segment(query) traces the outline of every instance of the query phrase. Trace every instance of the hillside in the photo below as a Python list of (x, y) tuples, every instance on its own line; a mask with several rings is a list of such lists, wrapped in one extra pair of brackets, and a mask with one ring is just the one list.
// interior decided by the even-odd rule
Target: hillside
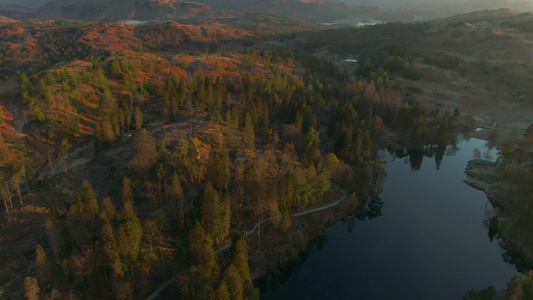
[(0, 16), (0, 25), (3, 25), (8, 23), (17, 22), (17, 20), (12, 19), (2, 16)]

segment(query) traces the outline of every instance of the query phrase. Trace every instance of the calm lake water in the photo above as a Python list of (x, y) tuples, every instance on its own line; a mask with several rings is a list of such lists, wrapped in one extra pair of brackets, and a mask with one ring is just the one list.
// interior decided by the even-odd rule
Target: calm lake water
[(485, 142), (477, 139), (459, 140), (456, 147), (449, 147), (440, 150), (442, 161), (433, 157), (422, 157), (421, 152), (398, 152), (403, 158), (383, 151), (379, 154), (389, 162), (386, 169), (387, 175), (380, 198), (372, 207), (381, 207), (381, 216), (361, 221), (354, 218), (336, 223), (327, 230), (325, 239), (312, 245), (308, 254), (292, 263), (282, 275), (261, 280), (257, 284), (261, 289), (261, 299), (461, 299), (466, 292), (472, 289), (478, 290), (492, 286), (502, 289), (514, 274), (518, 274), (514, 266), (504, 261), (498, 239), (490, 241), (487, 228), (484, 223), (493, 210), (484, 193), (468, 186), (463, 181), (466, 177), (464, 170), (468, 161), (473, 158), (473, 150), (477, 148), (486, 155), (496, 158), (496, 151), (485, 148)]

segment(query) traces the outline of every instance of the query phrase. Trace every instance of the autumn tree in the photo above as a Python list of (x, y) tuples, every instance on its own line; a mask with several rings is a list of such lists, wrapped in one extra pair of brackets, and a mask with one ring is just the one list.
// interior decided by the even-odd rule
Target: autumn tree
[(223, 275), (224, 280), (227, 284), (231, 300), (242, 300), (243, 298), (244, 289), (243, 285), (243, 281), (238, 269), (231, 263), (225, 271)]
[(132, 189), (132, 185), (131, 182), (128, 177), (125, 176), (123, 180), (122, 193), (122, 199), (123, 203), (126, 203), (128, 201), (134, 202), (134, 197)]
[(139, 131), (135, 139), (136, 149), (136, 153), (129, 163), (129, 168), (133, 170), (138, 176), (142, 178), (146, 177), (150, 169), (154, 166), (157, 161), (158, 154), (155, 140), (149, 132), (145, 129)]
[(117, 213), (116, 214), (116, 209), (110, 197), (105, 197), (102, 202), (102, 204), (99, 213), (99, 217), (102, 219), (114, 220), (115, 217)]
[(238, 271), (244, 283), (245, 282), (250, 282), (251, 278), (250, 274), (248, 258), (248, 246), (246, 241), (240, 234), (236, 234), (232, 241), (232, 258), (233, 264)]
[(39, 292), (40, 290), (39, 285), (39, 281), (34, 277), (26, 277), (24, 283), (25, 292), (24, 295), (25, 299), (32, 300), (39, 300)]
[(85, 215), (94, 220), (95, 217), (99, 210), (97, 197), (91, 184), (86, 180), (85, 179), (82, 183), (82, 200), (84, 204), (84, 206), (83, 211)]
[(216, 292), (217, 298), (215, 299), (220, 300), (231, 300), (230, 292), (226, 283), (224, 280), (221, 280), (217, 288)]
[(50, 264), (46, 256), (46, 253), (40, 244), (37, 244), (36, 247), (36, 254), (35, 252), (36, 257), (35, 259), (36, 263), (37, 275), (39, 279), (40, 282), (44, 283), (48, 282), (51, 278), (51, 269)]

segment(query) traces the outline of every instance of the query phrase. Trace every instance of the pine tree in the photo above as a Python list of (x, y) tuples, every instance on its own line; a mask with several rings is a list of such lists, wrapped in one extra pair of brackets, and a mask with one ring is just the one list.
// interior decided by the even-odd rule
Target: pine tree
[(36, 263), (37, 275), (39, 279), (40, 282), (44, 283), (48, 282), (51, 278), (51, 272), (50, 263), (49, 263), (44, 250), (40, 244), (38, 243), (36, 246)]
[(226, 147), (221, 155), (214, 149), (211, 150), (207, 167), (207, 173), (206, 171), (207, 178), (218, 190), (222, 190), (226, 188), (229, 184), (229, 156)]
[[(279, 226), (281, 221), (281, 214), (279, 208), (278, 200), (277, 199), (273, 199), (270, 204), (269, 207), (269, 211), (270, 219), (275, 229), (276, 227), (276, 230)], [(277, 197), (277, 195), (273, 196), (276, 197)]]
[(231, 225), (231, 219), (232, 215), (231, 206), (231, 197), (229, 191), (226, 190), (223, 195), (220, 199), (219, 208), (219, 212), (220, 216), (219, 217), (220, 221), (218, 230), (220, 238), (223, 239), (227, 237), (230, 231)]
[(238, 271), (244, 283), (245, 282), (250, 282), (251, 278), (250, 273), (248, 259), (248, 246), (246, 240), (242, 236), (238, 235), (232, 240), (232, 258), (233, 264)]
[(36, 278), (32, 277), (26, 277), (24, 283), (25, 291), (24, 295), (26, 299), (31, 300), (39, 300), (39, 293), (40, 289), (39, 286), (39, 282)]
[(131, 182), (128, 177), (125, 176), (123, 180), (122, 195), (122, 202), (125, 203), (128, 201), (134, 202), (134, 196), (133, 192), (131, 188)]
[(233, 264), (230, 264), (224, 273), (224, 280), (227, 284), (230, 295), (231, 300), (242, 300), (244, 291), (242, 278), (239, 272)]
[(200, 224), (197, 221), (189, 237), (191, 254), (197, 261), (197, 271), (203, 282), (213, 283), (217, 281), (219, 272), (219, 267), (211, 238), (207, 235)]
[(85, 179), (82, 183), (82, 200), (84, 204), (84, 209), (83, 207), (84, 214), (85, 214), (90, 218), (94, 220), (94, 218), (98, 212), (99, 210), (98, 204), (98, 200), (95, 193), (93, 188), (90, 183), (86, 180)]
[(102, 202), (101, 209), (100, 207), (99, 215), (101, 219), (107, 218), (108, 220), (112, 220), (115, 218), (116, 214), (116, 209), (110, 197), (105, 197)]
[(201, 214), (201, 224), (207, 234), (214, 237), (216, 243), (218, 243), (218, 237), (217, 230), (220, 226), (219, 198), (217, 193), (214, 189), (210, 181), (208, 181), (204, 190), (204, 194), (203, 198)]
[[(100, 234), (100, 248), (101, 252), (104, 256), (104, 261), (108, 266), (112, 266), (117, 261), (119, 254), (118, 249), (117, 238), (115, 230), (112, 225), (110, 221), (107, 217), (104, 217), (102, 223)], [(113, 273), (114, 276), (121, 276), (123, 271), (117, 271), (122, 269), (122, 267), (118, 267)]]
[(184, 205), (183, 192), (178, 174), (174, 174), (171, 179), (171, 181), (168, 192), (169, 200), (173, 207), (173, 214), (172, 212), (173, 220), (175, 217), (176, 222), (176, 226), (178, 230), (182, 230), (184, 228), (185, 210)]
[(118, 227), (116, 233), (117, 241), (117, 245), (120, 255), (126, 263), (127, 262), (130, 266), (130, 270), (132, 270), (132, 266), (138, 256), (143, 233), (141, 222), (134, 211), (134, 207), (131, 201), (127, 201), (124, 206), (119, 216), (120, 225)]
[(195, 144), (191, 138), (188, 143), (187, 149), (186, 158), (187, 159), (186, 164), (188, 167), (189, 172), (190, 180), (194, 182), (195, 179), (197, 179), (199, 171), (198, 168), (199, 168), (198, 163), (198, 152)]
[(255, 138), (254, 127), (252, 122), (252, 118), (249, 112), (247, 112), (245, 116), (245, 123), (243, 131), (243, 137), (245, 146), (253, 150), (255, 149)]
[(248, 161), (244, 168), (243, 175), (243, 188), (247, 198), (248, 202), (253, 204), (257, 200), (258, 190), (258, 178), (256, 170), (251, 161)]
[(307, 157), (308, 162), (312, 164), (313, 164), (317, 169), (320, 163), (321, 154), (320, 151), (318, 144), (316, 141), (313, 141), (309, 146), (306, 151)]
[(231, 300), (230, 292), (226, 283), (224, 280), (221, 280), (216, 291), (217, 298), (215, 299), (220, 300)]
[(67, 167), (66, 162), (69, 148), (71, 147), (67, 138), (64, 138), (61, 143), (61, 147), (60, 147), (63, 160), (64, 170), (66, 174), (67, 172)]
[(135, 113), (134, 117), (135, 121), (135, 129), (139, 130), (140, 129), (142, 128), (143, 124), (143, 115), (139, 106), (136, 106), (135, 109)]
[(98, 138), (100, 142), (112, 142), (116, 140), (116, 136), (114, 131), (113, 128), (111, 120), (109, 116), (105, 116), (101, 121), (98, 128), (95, 128), (95, 132), (99, 133), (98, 134)]
[(138, 133), (135, 139), (136, 149), (136, 153), (134, 157), (130, 160), (129, 166), (138, 176), (144, 178), (149, 174), (149, 170), (154, 166), (157, 161), (158, 154), (156, 144), (156, 140), (152, 136), (146, 129), (141, 129)]

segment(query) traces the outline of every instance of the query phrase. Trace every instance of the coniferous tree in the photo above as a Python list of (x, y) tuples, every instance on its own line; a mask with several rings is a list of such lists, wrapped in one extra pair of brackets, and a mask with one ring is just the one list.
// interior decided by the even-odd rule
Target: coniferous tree
[(136, 260), (138, 256), (143, 233), (141, 222), (135, 213), (133, 204), (131, 201), (127, 201), (124, 205), (123, 209), (118, 217), (120, 224), (117, 229), (116, 233), (117, 239), (117, 246), (122, 260), (128, 263), (130, 267), (130, 271), (133, 272), (133, 264)]
[(123, 267), (121, 263), (116, 265), (113, 264), (117, 263), (120, 259), (119, 258), (119, 252), (116, 233), (109, 219), (105, 215), (102, 220), (102, 224), (100, 232), (100, 250), (104, 257), (104, 262), (111, 268), (113, 277), (123, 277)]
[(249, 112), (247, 112), (245, 116), (245, 122), (244, 126), (243, 133), (244, 144), (249, 148), (253, 150), (255, 149), (255, 139), (254, 128), (252, 120), (252, 118)]
[(233, 239), (232, 244), (232, 258), (233, 264), (238, 271), (244, 283), (245, 282), (250, 282), (251, 278), (250, 274), (248, 258), (248, 246), (246, 240), (242, 236), (238, 235)]
[(215, 299), (220, 300), (231, 300), (230, 291), (229, 293), (228, 287), (225, 281), (223, 280), (221, 280), (216, 291), (217, 298)]
[(171, 182), (169, 188), (168, 194), (170, 203), (173, 205), (173, 211), (172, 215), (176, 222), (176, 226), (178, 230), (182, 230), (184, 228), (185, 214), (184, 201), (183, 196), (183, 192), (179, 178), (178, 174), (174, 174), (171, 179)]
[(40, 290), (39, 285), (39, 281), (34, 277), (26, 277), (24, 283), (25, 290), (24, 297), (29, 300), (39, 300), (39, 292)]
[(82, 183), (82, 200), (84, 204), (83, 212), (90, 218), (94, 220), (94, 218), (98, 212), (99, 210), (98, 204), (98, 200), (95, 193), (93, 188), (90, 183), (86, 180), (85, 179)]
[(129, 163), (129, 167), (140, 177), (146, 177), (150, 169), (154, 166), (157, 161), (158, 154), (156, 145), (156, 141), (149, 132), (145, 129), (139, 131), (135, 139), (136, 149), (137, 150), (135, 155)]
[(135, 129), (139, 130), (140, 129), (142, 128), (143, 124), (143, 115), (141, 111), (140, 106), (136, 106), (135, 109), (135, 113), (134, 117), (135, 121)]
[(109, 220), (114, 220), (114, 219), (116, 215), (116, 209), (110, 197), (105, 197), (102, 202), (101, 209), (100, 207), (99, 215), (101, 219), (107, 218)]
[(63, 246), (63, 236), (64, 236), (62, 223), (57, 210), (53, 206), (49, 212), (46, 219), (46, 232), (54, 253), (54, 258), (58, 258), (60, 252)]
[(217, 281), (219, 272), (219, 267), (211, 238), (207, 235), (200, 224), (197, 221), (189, 237), (191, 254), (197, 261), (197, 272), (200, 277), (201, 281), (206, 282), (211, 284)]
[(67, 167), (66, 162), (68, 151), (70, 147), (70, 145), (68, 139), (64, 138), (61, 143), (61, 147), (60, 147), (63, 160), (64, 170), (66, 174), (67, 172)]
[(223, 277), (228, 286), (229, 293), (232, 300), (242, 300), (244, 291), (242, 278), (239, 272), (236, 267), (232, 264), (230, 264), (224, 273)]
[(134, 196), (133, 192), (131, 188), (131, 182), (128, 177), (124, 177), (123, 181), (122, 194), (122, 202), (125, 203), (128, 201), (134, 202)]
[(231, 197), (229, 191), (226, 190), (220, 199), (219, 208), (219, 216), (220, 222), (218, 231), (221, 239), (223, 239), (227, 237), (230, 231), (232, 214), (231, 205)]
[(201, 214), (201, 224), (207, 234), (214, 237), (216, 244), (220, 237), (217, 232), (220, 226), (219, 198), (217, 193), (214, 189), (210, 181), (208, 181), (204, 190), (204, 194), (203, 198)]
[(257, 200), (258, 192), (258, 178), (256, 170), (251, 161), (248, 161), (244, 168), (243, 175), (243, 188), (247, 198), (248, 202), (253, 204)]
[(46, 256), (46, 254), (44, 250), (40, 244), (37, 244), (36, 247), (36, 259), (35, 257), (36, 263), (37, 275), (39, 279), (40, 282), (43, 283), (48, 282), (51, 278), (51, 271), (50, 264)]
[(186, 164), (188, 168), (190, 180), (194, 182), (194, 180), (198, 178), (199, 176), (198, 155), (198, 152), (195, 143), (194, 143), (191, 138), (188, 143), (186, 158), (187, 159)]
[(215, 149), (212, 149), (209, 158), (206, 174), (208, 179), (218, 190), (222, 190), (226, 188), (229, 184), (229, 155), (226, 148), (224, 148), (223, 152), (219, 154)]

